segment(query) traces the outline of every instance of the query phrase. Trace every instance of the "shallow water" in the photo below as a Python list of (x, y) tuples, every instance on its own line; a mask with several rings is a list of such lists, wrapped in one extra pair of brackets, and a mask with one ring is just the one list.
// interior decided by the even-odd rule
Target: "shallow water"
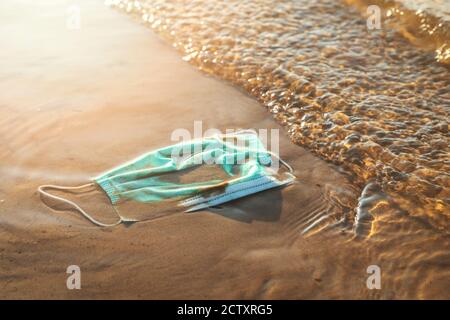
[(116, 1), (113, 5), (129, 13), (152, 28), (169, 41), (183, 54), (183, 58), (208, 73), (233, 83), (260, 101), (287, 130), (295, 143), (305, 146), (321, 157), (343, 168), (350, 174), (353, 185), (362, 191), (357, 204), (336, 186), (326, 196), (336, 219), (322, 221), (323, 215), (309, 215), (308, 220), (295, 218), (287, 230), (309, 234), (336, 227), (371, 241), (363, 244), (371, 257), (390, 270), (386, 277), (393, 287), (392, 297), (445, 297), (449, 284), (450, 259), (449, 255), (450, 179), (449, 143), (450, 75), (448, 67), (449, 14), (438, 2), (431, 4), (382, 2), (382, 29), (367, 30), (364, 1), (341, 2), (332, 0), (310, 1), (230, 1)]
[(361, 11), (367, 15), (370, 13), (367, 8), (371, 5), (376, 5), (380, 8), (381, 20), (384, 28), (392, 28), (396, 30), (414, 44), (426, 50), (434, 51), (436, 60), (445, 64), (450, 64), (450, 2), (443, 0), (374, 0), (345, 0), (348, 4), (356, 5)]
[[(422, 51), (413, 46), (394, 29), (386, 26), (378, 30), (368, 30), (364, 19), (354, 9), (336, 1), (282, 1), (275, 4), (271, 1), (170, 1), (115, 1), (116, 6), (136, 15), (171, 42), (184, 54), (184, 59), (196, 65), (202, 70), (232, 82), (241, 87), (267, 107), (277, 120), (287, 128), (294, 142), (306, 146), (323, 158), (344, 167), (353, 174), (353, 182), (362, 188), (378, 190), (379, 196), (361, 200), (354, 212), (356, 225), (367, 218), (371, 221), (379, 207), (398, 207), (413, 216), (419, 217), (441, 232), (448, 233), (450, 182), (448, 119), (450, 107), (450, 77), (448, 67), (437, 62), (433, 51)], [(442, 21), (448, 17), (443, 10)]]
[[(447, 177), (446, 147), (434, 153), (415, 146), (414, 139), (437, 151), (435, 139), (448, 140), (448, 133), (435, 123), (448, 121), (447, 69), (436, 61), (434, 50), (420, 51), (391, 28), (368, 32), (360, 13), (336, 2), (282, 2), (275, 10), (270, 2), (205, 1), (183, 2), (174, 0), (171, 19), (157, 25), (169, 3), (160, 1), (152, 10), (156, 30), (177, 45), (184, 57), (205, 71), (235, 83), (261, 101), (290, 132), (294, 140), (339, 166), (327, 164), (280, 136), (280, 149), (299, 176), (298, 182), (280, 192), (268, 192), (260, 197), (248, 197), (212, 213), (183, 214), (111, 229), (99, 229), (65, 207), (38, 197), (36, 187), (48, 183), (75, 185), (155, 147), (166, 145), (173, 128), (189, 128), (194, 120), (203, 119), (210, 127), (253, 126), (257, 128), (279, 128), (256, 102), (219, 81), (201, 75), (143, 27), (96, 2), (86, 0), (82, 7), (82, 29), (75, 32), (64, 30), (64, 1), (46, 0), (45, 5), (26, 0), (1, 3), (3, 45), (1, 82), (0, 135), (2, 139), (0, 174), (3, 178), (0, 187), (0, 297), (133, 298), (449, 298), (450, 250), (446, 210), (426, 210), (426, 201), (444, 199), (448, 188), (435, 195), (419, 191), (416, 205), (409, 198), (390, 191), (389, 182), (397, 182), (391, 169), (397, 157), (407, 157), (417, 168), (411, 172), (396, 166), (397, 171), (417, 178), (421, 169), (431, 167), (440, 176)], [(104, 222), (117, 219), (107, 199), (88, 194), (68, 196)], [(66, 289), (66, 266), (80, 262), (84, 274), (82, 296)], [(366, 268), (373, 263), (382, 269), (382, 290), (368, 290)], [(382, 158), (368, 146), (376, 145), (382, 154), (392, 155), (395, 159)], [(353, 174), (350, 184), (345, 173)], [(436, 179), (426, 176), (432, 185)], [(369, 159), (379, 163), (374, 168)], [(135, 17), (142, 21), (141, 11)], [(242, 223), (248, 217), (253, 223)], [(384, 176), (378, 170), (387, 170)]]

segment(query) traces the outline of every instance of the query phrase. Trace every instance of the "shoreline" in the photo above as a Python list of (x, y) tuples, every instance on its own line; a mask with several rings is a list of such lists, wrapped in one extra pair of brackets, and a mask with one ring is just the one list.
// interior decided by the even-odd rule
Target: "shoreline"
[[(351, 226), (328, 228), (329, 232), (301, 235), (311, 219), (320, 217), (329, 222), (337, 222), (349, 212), (342, 212), (342, 204), (355, 207), (359, 195), (339, 168), (320, 159), (307, 150), (291, 142), (287, 134), (260, 104), (241, 90), (201, 72), (182, 60), (178, 52), (144, 26), (98, 2), (81, 2), (82, 22), (80, 31), (64, 28), (66, 9), (70, 1), (57, 4), (49, 3), (45, 11), (30, 1), (11, 5), (10, 11), (1, 10), (6, 25), (1, 32), (7, 42), (0, 58), (8, 64), (0, 72), (0, 140), (5, 147), (0, 154), (3, 179), (0, 185), (0, 252), (0, 298), (9, 299), (272, 299), (386, 299), (437, 295), (435, 289), (422, 288), (422, 283), (405, 282), (403, 272), (395, 273), (396, 266), (386, 263), (386, 289), (379, 291), (366, 289), (367, 268), (381, 253), (388, 255), (400, 244), (381, 241), (376, 248), (363, 241), (353, 241)], [(170, 144), (170, 135), (175, 129), (184, 128), (190, 131), (197, 120), (202, 120), (204, 128), (253, 128), (280, 129), (280, 156), (294, 168), (297, 182), (288, 188), (266, 191), (225, 205), (222, 211), (201, 211), (188, 214), (175, 210), (155, 220), (110, 228), (96, 228), (77, 213), (67, 210), (52, 210), (42, 202), (36, 190), (39, 185), (50, 183), (74, 185), (132, 159), (139, 154)], [(88, 194), (76, 198), (88, 210), (111, 218), (112, 212), (107, 200)], [(81, 270), (81, 290), (68, 290), (66, 268), (77, 264)], [(244, 213), (251, 221), (238, 219)], [(14, 22), (18, 16), (23, 17), (20, 24)], [(396, 290), (404, 284), (409, 290)]]
[[(48, 7), (46, 13), (35, 13), (30, 19), (40, 20), (45, 15), (54, 17), (35, 30), (33, 55), (26, 55), (19, 45), (4, 53), (12, 69), (21, 64), (33, 65), (33, 71), (22, 67), (23, 72), (30, 73), (30, 83), (22, 76), (12, 77), (3, 87), (1, 99), (3, 105), (13, 106), (9, 114), (27, 122), (29, 129), (9, 142), (3, 138), (3, 143), (17, 143), (15, 152), (6, 156), (3, 167), (15, 164), (17, 175), (5, 178), (1, 220), (2, 231), (1, 241), (8, 244), (2, 252), (3, 262), (2, 298), (187, 298), (220, 297), (267, 298), (280, 296), (270, 284), (273, 271), (270, 262), (277, 255), (271, 247), (284, 247), (286, 241), (305, 246), (298, 229), (289, 238), (284, 233), (285, 221), (308, 216), (308, 210), (297, 212), (299, 204), (317, 201), (309, 210), (313, 211), (326, 204), (324, 199), (316, 199), (319, 191), (335, 181), (346, 181), (332, 167), (291, 142), (284, 132), (258, 103), (230, 85), (205, 75), (182, 60), (178, 53), (147, 29), (121, 14), (99, 4), (81, 7), (83, 20), (80, 31), (56, 29), (56, 23), (64, 21), (58, 16), (66, 11), (64, 5)], [(41, 202), (36, 191), (37, 185), (45, 183), (64, 183), (66, 174), (71, 177), (69, 185), (85, 181), (82, 177), (91, 176), (129, 160), (142, 153), (170, 143), (170, 132), (177, 128), (185, 128), (191, 131), (195, 120), (202, 120), (205, 128), (280, 128), (280, 154), (295, 167), (300, 182), (286, 189), (269, 191), (239, 200), (236, 208), (252, 211), (254, 222), (246, 223), (227, 217), (227, 212), (219, 214), (205, 211), (189, 214), (178, 212), (156, 220), (108, 229), (97, 229), (76, 212), (51, 210)], [(239, 270), (229, 264), (237, 259), (263, 260), (257, 264), (270, 264), (244, 286), (230, 292), (225, 283), (238, 283), (254, 272), (252, 264), (241, 261)], [(79, 263), (83, 277), (82, 291), (70, 291), (65, 287), (66, 265)], [(95, 197), (79, 199), (91, 212), (105, 211), (104, 202)], [(26, 178), (32, 171), (53, 173), (53, 177), (43, 174), (31, 179)], [(264, 214), (279, 217), (273, 222), (258, 221)], [(25, 92), (14, 90), (20, 83)], [(33, 82), (31, 77), (41, 77), (40, 82)], [(308, 278), (309, 285), (316, 285), (316, 281)], [(32, 130), (33, 125), (40, 126), (37, 131)], [(7, 69), (1, 76), (6, 77)]]

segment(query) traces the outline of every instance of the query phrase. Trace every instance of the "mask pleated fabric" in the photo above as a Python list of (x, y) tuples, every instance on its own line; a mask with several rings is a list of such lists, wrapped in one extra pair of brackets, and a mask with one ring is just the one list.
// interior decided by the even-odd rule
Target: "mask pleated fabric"
[[(44, 185), (37, 188), (41, 195), (68, 204), (97, 226), (107, 227), (117, 225), (124, 222), (134, 222), (153, 219), (172, 213), (179, 212), (181, 206), (189, 212), (203, 209), (273, 188), (290, 184), (295, 178), (289, 165), (267, 150), (254, 131), (247, 131), (235, 134), (218, 135), (176, 144), (151, 151), (92, 179), (91, 183), (75, 187)], [(88, 187), (95, 187), (106, 194), (118, 217), (116, 223), (104, 223), (95, 218), (75, 202), (47, 192), (51, 189), (65, 191), (73, 191)], [(285, 178), (280, 180), (277, 170), (273, 166), (274, 160), (279, 161), (290, 171), (284, 173)]]

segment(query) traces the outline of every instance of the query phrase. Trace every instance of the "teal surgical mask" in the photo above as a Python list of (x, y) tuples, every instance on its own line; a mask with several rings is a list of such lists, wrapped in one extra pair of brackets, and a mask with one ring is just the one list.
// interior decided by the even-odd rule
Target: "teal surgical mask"
[[(39, 186), (38, 191), (43, 195), (70, 205), (82, 213), (85, 217), (98, 226), (112, 226), (125, 222), (135, 222), (140, 220), (129, 219), (122, 217), (116, 209), (119, 218), (114, 224), (105, 224), (95, 219), (74, 202), (49, 193), (46, 189), (67, 190), (75, 190), (97, 185), (105, 192), (114, 208), (119, 204), (130, 201), (152, 205), (169, 200), (177, 200), (179, 206), (185, 208), (189, 212), (211, 207), (252, 194), (291, 183), (295, 178), (292, 174), (292, 168), (286, 163), (265, 148), (255, 132), (246, 131), (234, 134), (218, 135), (176, 144), (149, 152), (131, 161), (93, 178), (91, 183), (75, 187), (66, 187), (51, 185)], [(190, 183), (171, 182), (163, 179), (166, 175), (176, 173), (182, 174), (190, 169), (205, 165), (210, 166), (219, 166), (222, 170), (225, 177)], [(280, 181), (277, 171), (279, 162), (289, 169)]]

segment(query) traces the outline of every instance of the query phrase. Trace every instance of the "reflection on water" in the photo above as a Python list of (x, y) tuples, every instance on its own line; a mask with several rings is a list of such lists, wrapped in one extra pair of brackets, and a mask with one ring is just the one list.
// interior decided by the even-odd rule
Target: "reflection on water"
[[(251, 1), (145, 1), (121, 6), (171, 41), (191, 63), (246, 90), (268, 108), (289, 131), (294, 141), (306, 146), (320, 156), (340, 165), (335, 171), (320, 163), (310, 173), (308, 169), (317, 158), (288, 146), (303, 156), (293, 159), (306, 180), (283, 190), (283, 202), (277, 194), (264, 194), (265, 201), (250, 197), (213, 211), (217, 214), (245, 222), (253, 219), (273, 222), (236, 223), (227, 219), (210, 219), (213, 215), (192, 215), (100, 231), (63, 206), (47, 209), (35, 191), (43, 183), (75, 185), (129, 157), (165, 135), (167, 123), (157, 120), (166, 116), (167, 83), (178, 85), (185, 79), (201, 79), (190, 75), (157, 86), (158, 76), (171, 73), (172, 57), (162, 59), (154, 40), (140, 47), (145, 32), (102, 7), (82, 8), (87, 22), (80, 33), (69, 35), (60, 26), (61, 6), (35, 4), (30, 0), (2, 11), (7, 17), (2, 55), (2, 104), (0, 110), (0, 134), (3, 144), (0, 153), (0, 215), (1, 297), (53, 297), (67, 294), (64, 280), (59, 288), (54, 285), (69, 261), (81, 259), (96, 285), (83, 291), (83, 297), (242, 298), (450, 298), (450, 236), (448, 232), (448, 142), (449, 76), (445, 64), (438, 64), (433, 50), (421, 52), (391, 28), (369, 31), (360, 13), (333, 0)], [(71, 196), (88, 211), (113, 220), (115, 215), (107, 199), (87, 193)], [(382, 268), (382, 290), (366, 289), (366, 266), (376, 264)], [(188, 86), (175, 92), (176, 99), (184, 99), (186, 91), (192, 89), (191, 96), (204, 91)], [(217, 116), (216, 122), (235, 120), (228, 109)], [(339, 172), (354, 172), (354, 185)], [(264, 212), (269, 201), (278, 204), (273, 212)], [(32, 35), (32, 44), (16, 35)], [(242, 117), (247, 124), (251, 110), (247, 110)], [(37, 273), (43, 285), (33, 286)], [(172, 113), (174, 126), (181, 119)], [(121, 81), (107, 81), (120, 74)], [(225, 90), (211, 97), (223, 98)], [(153, 99), (155, 89), (164, 91)], [(221, 88), (217, 82), (208, 88)]]
[(404, 36), (414, 44), (426, 49), (435, 51), (436, 56), (436, 60), (442, 63), (450, 64), (450, 2), (443, 0), (399, 0), (395, 1), (391, 0), (344, 0), (350, 4), (354, 4), (364, 12), (369, 5), (378, 5), (381, 9), (381, 19), (385, 27), (397, 29)]
[[(450, 180), (449, 142), (450, 78), (445, 51), (448, 47), (448, 15), (443, 11), (441, 17), (433, 16), (426, 7), (396, 10), (398, 4), (383, 2), (383, 22), (381, 30), (368, 30), (366, 21), (357, 8), (334, 0), (310, 1), (306, 0), (196, 1), (153, 0), (149, 1), (115, 1), (115, 6), (126, 11), (152, 28), (169, 41), (183, 54), (184, 58), (204, 71), (236, 84), (262, 103), (287, 130), (294, 142), (307, 147), (319, 156), (351, 172), (354, 186), (361, 189), (358, 201), (339, 191), (341, 186), (333, 186), (320, 203), (305, 204), (306, 217), (298, 216), (288, 217), (287, 236), (294, 239), (301, 233), (314, 234), (322, 230), (339, 230), (370, 241), (347, 243), (352, 247), (362, 246), (369, 260), (382, 264), (385, 287), (382, 293), (373, 292), (373, 298), (430, 297), (448, 297), (448, 280), (450, 269), (449, 212)], [(348, 265), (340, 270), (344, 277), (335, 284), (344, 292), (348, 285), (344, 279), (352, 268)], [(349, 255), (345, 261), (359, 261), (363, 258)], [(422, 50), (412, 45), (411, 40), (427, 50)], [(346, 1), (360, 6), (363, 1)], [(334, 224), (328, 213), (335, 214)]]
[(115, 1), (118, 7), (134, 14), (173, 43), (184, 55), (184, 59), (196, 65), (202, 70), (233, 82), (263, 103), (280, 123), (287, 127), (294, 142), (308, 147), (323, 158), (345, 167), (354, 174), (354, 183), (362, 187), (368, 183), (379, 186), (388, 195), (379, 197), (379, 201), (363, 201), (365, 210), (360, 206), (355, 212), (356, 222), (361, 221), (361, 211), (369, 215), (391, 202), (411, 215), (424, 219), (437, 230), (447, 233), (449, 213), (448, 207), (450, 194), (448, 116), (450, 104), (450, 76), (447, 67), (436, 62), (433, 54), (417, 50), (391, 29), (367, 30), (366, 21), (353, 10), (334, 0), (312, 1), (280, 1), (275, 4), (269, 0), (249, 1), (165, 1)]

